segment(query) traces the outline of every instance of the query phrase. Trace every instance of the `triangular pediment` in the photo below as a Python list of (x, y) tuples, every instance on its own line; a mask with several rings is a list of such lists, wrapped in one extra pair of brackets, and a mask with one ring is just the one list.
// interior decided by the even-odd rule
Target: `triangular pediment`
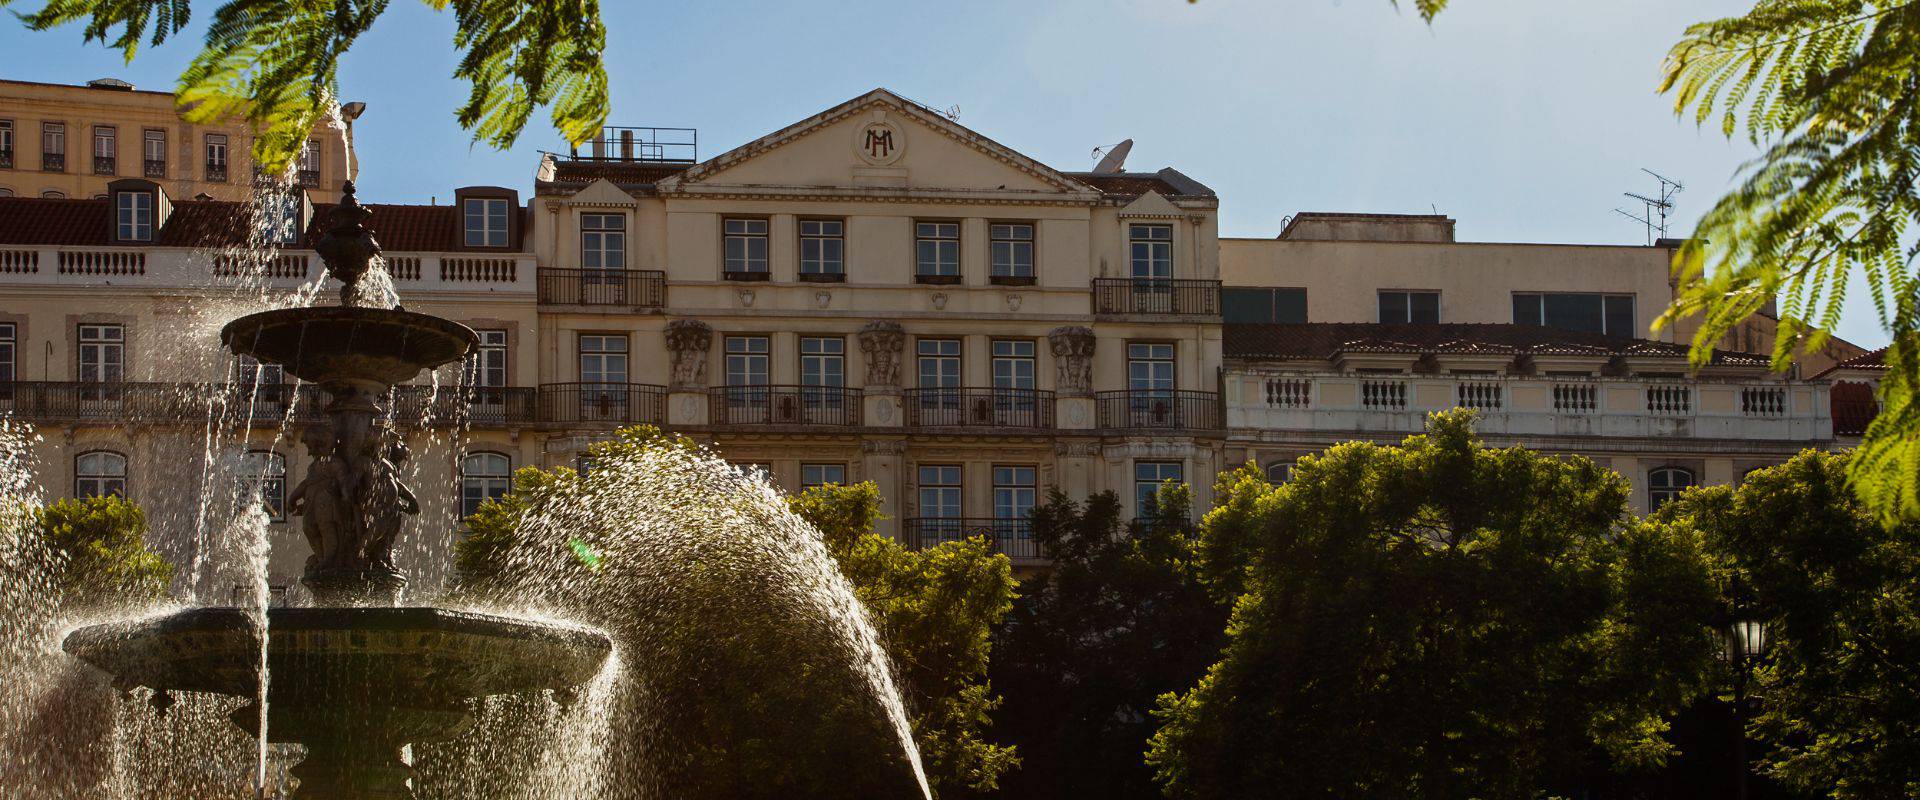
[(633, 205), (635, 201), (634, 197), (605, 178), (599, 178), (568, 197), (568, 202), (574, 205), (620, 206)]
[(1093, 188), (889, 91), (880, 88), (697, 165), (655, 185), (662, 194), (731, 191), (795, 191), (829, 189), (888, 190), (912, 194), (965, 194), (1052, 195), (1067, 199), (1093, 199), (1099, 196)]
[(1120, 216), (1127, 217), (1179, 218), (1185, 216), (1187, 212), (1174, 205), (1170, 200), (1156, 191), (1149, 190), (1118, 211)]

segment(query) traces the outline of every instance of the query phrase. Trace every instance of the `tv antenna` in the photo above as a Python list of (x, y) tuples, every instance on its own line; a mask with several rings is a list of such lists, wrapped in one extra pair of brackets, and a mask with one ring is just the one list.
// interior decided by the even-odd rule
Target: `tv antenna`
[(1643, 224), (1646, 231), (1646, 244), (1651, 246), (1659, 239), (1667, 238), (1669, 226), (1668, 218), (1674, 206), (1673, 198), (1683, 190), (1685, 185), (1642, 167), (1643, 172), (1655, 178), (1660, 183), (1656, 198), (1631, 192), (1622, 193), (1628, 197), (1643, 203), (1643, 213), (1637, 214), (1618, 208), (1614, 209), (1616, 213)]

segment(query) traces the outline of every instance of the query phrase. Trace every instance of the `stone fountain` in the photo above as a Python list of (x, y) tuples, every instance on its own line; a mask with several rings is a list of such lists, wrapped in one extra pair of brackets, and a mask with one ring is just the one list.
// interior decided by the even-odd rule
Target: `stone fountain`
[(119, 687), (149, 686), (163, 709), (174, 691), (201, 692), (248, 698), (231, 719), (249, 733), (259, 731), (262, 635), (267, 666), (266, 719), (270, 741), (305, 744), (309, 754), (292, 772), (301, 781), (296, 797), (331, 800), (413, 797), (403, 746), (457, 736), (471, 724), (469, 708), (475, 698), (540, 691), (568, 692), (596, 676), (611, 651), (611, 641), (600, 632), (578, 627), (436, 608), (397, 606), (407, 581), (390, 557), (396, 535), (419, 504), (400, 479), (405, 450), (397, 433), (382, 421), (374, 399), (425, 370), (460, 360), (472, 349), (477, 334), (463, 325), (434, 316), (365, 304), (359, 285), (381, 249), (364, 225), (372, 213), (358, 203), (349, 182), (326, 235), (314, 247), (341, 286), (341, 306), (279, 309), (241, 317), (223, 328), (225, 346), (320, 386), (328, 397), (326, 424), (306, 431), (312, 463), (288, 500), (312, 549), (302, 580), (315, 598), (315, 608), (271, 608), (261, 632), (256, 609), (206, 607), (164, 616), (81, 628), (65, 638), (64, 650), (111, 674)]

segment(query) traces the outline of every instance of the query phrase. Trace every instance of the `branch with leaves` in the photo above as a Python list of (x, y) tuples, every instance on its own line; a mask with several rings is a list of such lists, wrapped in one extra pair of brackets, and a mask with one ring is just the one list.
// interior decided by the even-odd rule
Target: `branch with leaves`
[[(230, 0), (216, 9), (201, 52), (180, 77), (176, 100), (185, 119), (201, 124), (243, 119), (255, 129), (254, 158), (269, 173), (284, 171), (341, 94), (337, 72), (343, 56), (386, 10), (389, 0)], [(549, 107), (554, 127), (573, 144), (589, 140), (604, 122), (608, 105), (607, 79), (602, 61), (606, 35), (597, 0), (425, 0), (435, 10), (453, 9), (456, 20), (455, 46), (464, 53), (455, 75), (470, 82), (470, 96), (456, 117), (478, 140), (502, 149), (514, 143), (536, 108)], [(190, 0), (49, 0), (38, 12), (20, 15), (29, 27), (39, 31), (83, 21), (83, 37), (119, 49), (130, 62), (143, 42), (157, 46), (186, 27), (192, 17)]]

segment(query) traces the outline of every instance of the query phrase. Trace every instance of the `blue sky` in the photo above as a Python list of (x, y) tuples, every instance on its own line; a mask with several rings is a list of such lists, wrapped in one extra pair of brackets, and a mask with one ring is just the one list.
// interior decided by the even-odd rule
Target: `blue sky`
[[(1654, 190), (1642, 166), (1684, 181), (1673, 235), (1684, 235), (1755, 149), (1674, 117), (1669, 100), (1654, 93), (1662, 57), (1689, 22), (1743, 12), (1743, 0), (1460, 0), (1431, 27), (1385, 0), (1167, 0), (976, 0), (967, 3), (771, 2), (644, 3), (606, 0), (613, 124), (698, 127), (704, 156), (714, 155), (880, 85), (940, 108), (958, 106), (962, 123), (1057, 168), (1088, 169), (1094, 147), (1134, 138), (1130, 169), (1177, 168), (1219, 191), (1226, 236), (1272, 236), (1287, 215), (1304, 210), (1450, 214), (1463, 240), (1640, 244), (1645, 231), (1611, 209), (1636, 209), (1620, 192)], [(472, 144), (452, 119), (465, 87), (453, 79), (452, 18), (418, 3), (398, 2), (349, 55), (343, 74), (346, 97), (370, 104), (358, 125), (365, 196), (391, 202), (445, 201), (455, 186), (492, 183), (527, 189), (541, 149), (564, 149), (557, 135), (538, 116), (515, 147), (503, 153)], [(38, 34), (0, 23), (0, 52), (11, 52), (6, 78), (67, 82), (112, 75), (149, 88), (169, 88), (197, 45), (199, 33), (141, 54), (131, 66), (95, 44), (81, 48), (79, 27)], [(1885, 342), (1868, 306), (1850, 307), (1841, 335), (1869, 346)], [(216, 6), (204, 0), (195, 7), (202, 23)]]

